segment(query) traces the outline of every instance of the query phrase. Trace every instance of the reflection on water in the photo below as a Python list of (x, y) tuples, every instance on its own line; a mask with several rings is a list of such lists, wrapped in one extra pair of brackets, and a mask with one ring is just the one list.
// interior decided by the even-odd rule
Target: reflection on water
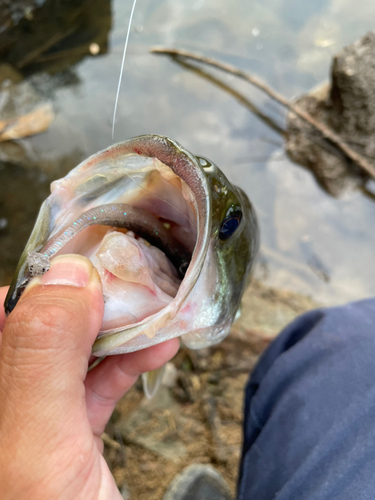
[(274, 131), (282, 136), (284, 136), (286, 132), (284, 128), (276, 122), (274, 118), (266, 114), (243, 94), (238, 91), (232, 86), (225, 82), (221, 79), (217, 78), (212, 74), (200, 68), (193, 64), (191, 64), (178, 57), (172, 57), (174, 61), (182, 67), (191, 71), (204, 78), (208, 81), (233, 97), (243, 106), (247, 108), (250, 112), (254, 114)]
[[(337, 200), (330, 197), (320, 189), (310, 173), (291, 163), (280, 149), (285, 121), (284, 113), (257, 90), (226, 75), (193, 71), (167, 58), (150, 55), (149, 48), (154, 45), (182, 47), (221, 59), (256, 74), (289, 98), (305, 92), (328, 78), (330, 61), (333, 54), (374, 27), (375, 5), (364, 0), (316, 0), (308, 3), (295, 0), (230, 1), (226, 0), (139, 0), (135, 15), (119, 106), (115, 136), (117, 141), (145, 133), (167, 134), (179, 141), (188, 149), (214, 160), (232, 180), (245, 189), (257, 207), (262, 231), (262, 261), (268, 283), (309, 294), (319, 301), (334, 303), (375, 294), (375, 268), (372, 257), (375, 237), (372, 227), (375, 214), (375, 205), (371, 197), (358, 192)], [(20, 141), (27, 159), (20, 165), (3, 164), (0, 173), (0, 220), (7, 219), (6, 227), (0, 226), (1, 282), (9, 281), (39, 205), (46, 193), (49, 180), (62, 176), (79, 161), (110, 144), (113, 107), (130, 5), (122, 0), (108, 1), (72, 2), (53, 1), (58, 20), (60, 5), (81, 6), (80, 28), (40, 53), (31, 63), (22, 67), (38, 90), (53, 101), (57, 117), (47, 133)], [(90, 43), (97, 43), (100, 47), (99, 57), (90, 55)], [(21, 62), (31, 50), (25, 50), (19, 55)]]

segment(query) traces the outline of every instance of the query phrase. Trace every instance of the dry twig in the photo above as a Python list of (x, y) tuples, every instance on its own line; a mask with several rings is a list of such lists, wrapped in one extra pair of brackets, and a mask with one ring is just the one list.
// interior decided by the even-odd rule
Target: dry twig
[(217, 403), (215, 399), (210, 394), (202, 398), (201, 404), (205, 419), (209, 426), (211, 432), (214, 451), (214, 455), (215, 460), (219, 463), (225, 464), (228, 459), (228, 452), (227, 447), (225, 443), (221, 438), (220, 433), (221, 423), (220, 418), (217, 411)]
[(117, 451), (121, 449), (121, 444), (114, 440), (107, 434), (104, 432), (101, 436), (102, 439), (105, 445), (106, 445)]
[(153, 48), (150, 52), (158, 54), (164, 54), (179, 58), (191, 59), (211, 66), (231, 74), (235, 75), (253, 85), (265, 93), (271, 98), (308, 123), (322, 134), (324, 138), (328, 140), (341, 150), (343, 154), (359, 167), (362, 170), (375, 179), (375, 167), (340, 138), (340, 136), (327, 126), (317, 120), (297, 105), (290, 102), (283, 96), (256, 77), (231, 65), (219, 61), (212, 58), (190, 52), (185, 50), (164, 48)]

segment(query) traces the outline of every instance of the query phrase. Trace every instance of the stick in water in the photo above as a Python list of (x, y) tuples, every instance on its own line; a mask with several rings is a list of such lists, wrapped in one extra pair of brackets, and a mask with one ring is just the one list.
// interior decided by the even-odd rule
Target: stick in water
[(317, 120), (299, 106), (288, 101), (285, 97), (278, 93), (256, 77), (233, 66), (203, 55), (192, 53), (188, 51), (180, 49), (158, 48), (152, 48), (151, 53), (169, 55), (173, 57), (190, 59), (202, 63), (209, 65), (218, 69), (234, 75), (248, 82), (267, 94), (271, 98), (276, 101), (320, 132), (324, 138), (330, 141), (346, 155), (350, 160), (375, 180), (375, 167), (371, 164), (344, 141), (333, 130)]

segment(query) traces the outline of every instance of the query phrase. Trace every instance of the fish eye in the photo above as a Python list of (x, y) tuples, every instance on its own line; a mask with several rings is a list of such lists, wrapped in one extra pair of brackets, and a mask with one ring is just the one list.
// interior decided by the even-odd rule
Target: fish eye
[(205, 170), (209, 170), (212, 168), (214, 168), (214, 165), (208, 160), (206, 158), (197, 156), (198, 157), (196, 157), (199, 162), (199, 163)]
[(242, 217), (242, 210), (236, 210), (227, 215), (221, 224), (219, 232), (219, 238), (222, 240), (226, 240), (230, 238), (235, 232), (238, 228), (240, 224)]

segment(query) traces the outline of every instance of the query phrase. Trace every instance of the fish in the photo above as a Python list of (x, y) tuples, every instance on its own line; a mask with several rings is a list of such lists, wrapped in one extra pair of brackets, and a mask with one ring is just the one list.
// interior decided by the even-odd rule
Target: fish
[[(92, 354), (97, 357), (137, 351), (176, 337), (191, 350), (215, 345), (228, 335), (232, 324), (239, 312), (242, 295), (249, 280), (259, 247), (259, 230), (255, 209), (242, 189), (232, 185), (220, 169), (206, 157), (193, 155), (171, 138), (158, 135), (143, 135), (115, 144), (89, 157), (65, 176), (51, 184), (51, 194), (43, 203), (29, 239), (21, 256), (4, 304), (7, 315), (13, 310), (30, 280), (47, 272), (52, 258), (65, 253), (77, 253), (87, 256), (99, 272), (103, 284), (104, 314), (102, 326), (92, 349)], [(144, 377), (144, 384), (148, 395), (155, 393), (162, 374), (161, 370)]]

